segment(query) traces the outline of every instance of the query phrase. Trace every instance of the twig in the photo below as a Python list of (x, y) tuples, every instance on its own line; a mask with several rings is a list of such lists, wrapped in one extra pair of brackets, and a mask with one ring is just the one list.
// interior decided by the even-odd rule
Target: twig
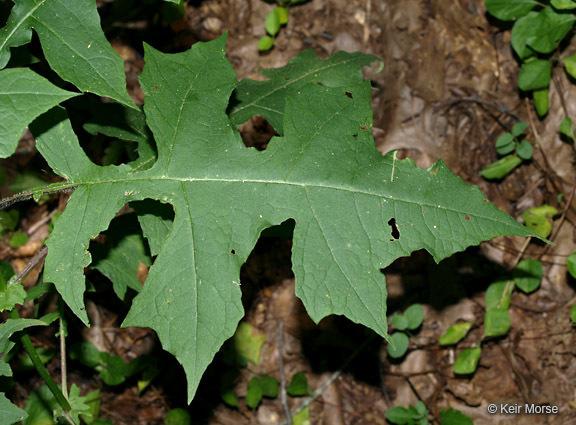
[(48, 251), (48, 247), (44, 246), (30, 261), (20, 273), (14, 276), (9, 280), (8, 285), (20, 283), (34, 267), (41, 261), (46, 257)]
[(566, 117), (569, 117), (568, 111), (563, 93), (563, 89), (561, 86), (561, 84), (556, 75), (553, 75), (552, 80), (559, 96), (561, 105), (563, 110)]
[(532, 237), (530, 236), (528, 237), (527, 237), (525, 241), (513, 262), (508, 268), (510, 270), (514, 269), (516, 267), (523, 256), (530, 242)]
[(54, 210), (44, 217), (36, 222), (31, 226), (30, 225), (29, 229), (25, 232), (30, 236), (36, 232), (41, 226), (51, 220), (52, 218), (58, 210), (54, 208)]
[(363, 26), (363, 47), (365, 47), (370, 37), (370, 28), (369, 24), (371, 11), (371, 0), (367, 0), (366, 5), (366, 11), (365, 20)]
[(290, 409), (287, 403), (286, 390), (286, 384), (284, 370), (283, 353), (284, 355), (284, 343), (283, 338), (284, 324), (283, 320), (280, 320), (279, 325), (278, 348), (279, 365), (279, 369), (281, 385), (281, 402), (286, 416), (285, 423), (289, 425), (292, 425), (292, 417)]
[(511, 117), (517, 121), (522, 121), (521, 117), (503, 105), (498, 104), (491, 102), (489, 102), (474, 96), (470, 97), (459, 96), (454, 98), (449, 99), (443, 103), (447, 106), (459, 103), (464, 102), (474, 103), (483, 106), (487, 106), (494, 109), (503, 114), (507, 115)]
[(62, 390), (64, 397), (68, 400), (67, 371), (66, 355), (65, 332), (63, 318), (63, 308), (61, 308), (61, 316), (59, 320), (60, 345), (61, 374)]

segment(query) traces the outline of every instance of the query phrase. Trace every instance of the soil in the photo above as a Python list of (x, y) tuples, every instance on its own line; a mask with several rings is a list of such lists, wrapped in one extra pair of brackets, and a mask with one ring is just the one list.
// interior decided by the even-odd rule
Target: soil
[[(510, 30), (488, 17), (482, 0), (313, 0), (291, 9), (288, 25), (282, 28), (270, 53), (258, 53), (258, 38), (265, 34), (264, 20), (274, 6), (261, 0), (190, 0), (184, 17), (170, 25), (153, 15), (142, 15), (142, 8), (120, 21), (113, 12), (113, 1), (99, 1), (104, 28), (117, 52), (125, 59), (131, 97), (141, 105), (144, 99), (136, 78), (142, 67), (141, 39), (166, 52), (183, 51), (195, 42), (211, 40), (228, 31), (228, 56), (240, 77), (261, 78), (258, 69), (282, 66), (304, 49), (312, 49), (323, 58), (341, 50), (371, 53), (385, 60), (384, 71), (366, 70), (366, 77), (373, 81), (374, 139), (382, 154), (396, 148), (423, 168), (440, 159), (467, 182), (479, 186), (491, 201), (516, 218), (528, 208), (546, 203), (555, 206), (563, 213), (553, 222), (553, 247), (516, 238), (498, 238), (437, 264), (424, 251), (399, 260), (385, 270), (390, 295), (389, 312), (400, 312), (413, 303), (421, 303), (425, 310), (424, 325), (413, 334), (407, 356), (399, 361), (389, 358), (383, 339), (341, 317), (330, 317), (315, 325), (294, 294), (289, 238), (262, 237), (241, 272), (247, 321), (266, 337), (259, 364), (234, 370), (234, 389), (240, 400), (239, 408), (231, 408), (220, 400), (220, 377), (230, 372), (220, 355), (209, 368), (189, 409), (195, 424), (281, 424), (286, 416), (280, 398), (265, 399), (257, 409), (248, 409), (244, 399), (248, 380), (263, 373), (280, 379), (279, 352), (288, 383), (294, 372), (304, 372), (312, 389), (324, 388), (311, 402), (309, 414), (311, 424), (386, 424), (385, 413), (389, 408), (424, 402), (437, 423), (441, 409), (455, 408), (472, 418), (475, 424), (576, 424), (576, 333), (569, 317), (569, 307), (576, 302), (575, 283), (565, 266), (567, 256), (576, 251), (576, 208), (572, 201), (576, 183), (574, 147), (560, 139), (557, 129), (564, 116), (576, 116), (576, 88), (559, 66), (554, 69), (550, 111), (544, 120), (537, 119), (529, 98), (523, 97), (517, 87), (518, 64), (510, 49)], [(140, 394), (133, 380), (120, 387), (106, 386), (90, 371), (70, 363), (68, 381), (77, 383), (84, 392), (102, 388), (101, 416), (117, 424), (162, 424), (168, 409), (186, 406), (185, 381), (179, 365), (160, 348), (153, 331), (118, 328), (127, 308), (103, 294), (90, 299), (88, 309), (94, 324), (90, 330), (71, 329), (72, 338), (87, 340), (128, 360), (142, 354), (153, 354), (161, 360), (162, 373)], [(510, 333), (502, 337), (483, 339), (484, 297), (487, 286), (523, 258), (538, 258), (545, 268), (541, 288), (528, 296), (516, 290), (512, 296)], [(529, 123), (529, 139), (534, 146), (534, 159), (501, 181), (489, 182), (480, 176), (481, 169), (496, 160), (495, 140), (519, 120)], [(65, 206), (66, 194), (55, 203), (23, 206), (21, 229), (31, 234), (31, 243), (15, 251), (4, 240), (0, 251), (19, 271), (41, 247), (41, 241), (47, 234), (46, 216)], [(10, 180), (21, 171), (38, 165), (31, 138), (23, 137), (16, 155), (3, 163)], [(516, 405), (531, 404), (557, 406), (560, 412), (549, 415), (489, 415), (489, 403)], [(453, 363), (460, 350), (482, 342), (482, 354), (477, 371), (469, 376), (454, 375)], [(246, 144), (263, 150), (275, 130), (257, 116), (241, 128)], [(476, 323), (465, 342), (455, 347), (440, 347), (437, 339), (458, 320)], [(42, 384), (37, 377), (19, 374), (13, 399), (23, 407), (30, 391)], [(53, 330), (32, 335), (36, 345), (56, 348)], [(287, 404), (293, 411), (304, 402), (305, 397), (288, 397)], [(57, 377), (61, 366), (57, 357), (49, 363), (49, 370)], [(39, 272), (33, 272), (25, 284), (33, 285)], [(567, 46), (565, 55), (574, 54), (575, 45)], [(22, 314), (30, 313), (31, 306), (25, 305)]]

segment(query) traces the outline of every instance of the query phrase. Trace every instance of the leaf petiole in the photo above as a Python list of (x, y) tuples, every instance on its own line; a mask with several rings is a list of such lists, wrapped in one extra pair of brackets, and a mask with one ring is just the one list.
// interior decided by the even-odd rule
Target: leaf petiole
[(41, 187), (35, 188), (13, 195), (13, 196), (0, 199), (0, 210), (4, 209), (16, 203), (21, 202), (28, 200), (33, 199), (37, 201), (42, 195), (62, 192), (66, 192), (73, 191), (78, 186), (67, 183), (63, 183), (61, 184), (56, 184), (46, 187)]

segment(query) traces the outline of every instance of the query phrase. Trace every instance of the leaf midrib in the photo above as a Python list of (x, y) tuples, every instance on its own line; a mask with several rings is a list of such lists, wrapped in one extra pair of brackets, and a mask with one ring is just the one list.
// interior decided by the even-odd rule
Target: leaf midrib
[[(356, 194), (372, 196), (389, 200), (394, 202), (398, 202), (433, 208), (445, 211), (460, 214), (465, 212), (468, 216), (488, 220), (507, 225), (506, 221), (501, 220), (497, 217), (480, 215), (473, 211), (455, 209), (442, 206), (437, 203), (417, 202), (413, 200), (400, 198), (379, 193), (364, 190), (360, 190), (353, 187), (338, 186), (315, 183), (311, 183), (289, 182), (281, 180), (269, 180), (218, 178), (184, 178), (150, 176), (150, 177), (123, 178), (117, 179), (88, 181), (65, 183), (59, 183), (56, 190), (59, 191), (78, 187), (84, 185), (124, 183), (132, 183), (140, 181), (156, 181), (193, 182), (236, 183), (269, 184), (275, 184), (300, 187), (306, 189), (313, 188), (343, 191)], [(49, 193), (55, 191), (45, 190), (51, 188), (49, 186), (40, 190), (33, 190), (30, 194), (30, 196), (35, 193)]]

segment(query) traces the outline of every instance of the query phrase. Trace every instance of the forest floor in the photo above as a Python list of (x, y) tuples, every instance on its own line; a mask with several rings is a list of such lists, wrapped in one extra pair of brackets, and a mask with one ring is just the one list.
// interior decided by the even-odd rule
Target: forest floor
[[(365, 75), (373, 81), (374, 137), (382, 154), (396, 148), (423, 168), (440, 159), (468, 183), (478, 185), (490, 200), (517, 219), (528, 208), (546, 203), (567, 212), (553, 222), (553, 247), (516, 238), (498, 238), (436, 264), (425, 251), (399, 260), (384, 270), (388, 284), (390, 313), (399, 312), (417, 302), (425, 307), (424, 323), (411, 339), (408, 355), (399, 361), (388, 357), (385, 343), (364, 328), (339, 317), (329, 317), (314, 325), (294, 293), (289, 239), (262, 237), (241, 273), (247, 321), (265, 338), (259, 364), (235, 371), (234, 388), (241, 405), (235, 409), (221, 402), (219, 378), (225, 369), (220, 357), (209, 367), (190, 408), (194, 424), (281, 424), (285, 416), (280, 398), (264, 400), (256, 410), (245, 407), (246, 382), (262, 373), (279, 378), (279, 330), (282, 323), (283, 373), (288, 377), (303, 371), (312, 389), (325, 388), (310, 404), (311, 425), (386, 424), (386, 410), (423, 401), (436, 419), (442, 409), (454, 408), (471, 417), (476, 425), (576, 424), (576, 333), (569, 317), (569, 307), (576, 302), (576, 286), (565, 266), (567, 256), (576, 251), (576, 207), (565, 205), (576, 185), (574, 147), (560, 140), (558, 126), (565, 115), (576, 116), (576, 89), (560, 68), (554, 69), (550, 113), (539, 121), (530, 100), (517, 91), (518, 64), (511, 52), (509, 31), (497, 26), (486, 14), (483, 0), (313, 0), (291, 9), (288, 25), (282, 28), (270, 53), (258, 53), (257, 40), (265, 34), (264, 20), (274, 6), (259, 0), (211, 0), (189, 3), (185, 17), (168, 26), (150, 17), (120, 20), (112, 12), (111, 1), (99, 1), (104, 30), (118, 53), (125, 59), (131, 96), (140, 104), (144, 101), (136, 79), (143, 66), (141, 39), (165, 52), (183, 51), (195, 42), (212, 40), (228, 30), (228, 55), (240, 78), (259, 78), (258, 69), (280, 67), (307, 48), (324, 58), (340, 50), (367, 52), (383, 59), (386, 67), (379, 74), (368, 68)], [(155, 353), (167, 367), (140, 395), (134, 383), (116, 387), (105, 386), (92, 371), (70, 365), (68, 381), (78, 383), (84, 391), (102, 387), (101, 416), (117, 424), (162, 424), (168, 409), (186, 406), (185, 380), (175, 360), (162, 352), (152, 331), (119, 328), (123, 316), (112, 302), (94, 297), (91, 302), (97, 325), (90, 330), (71, 329), (73, 333), (127, 359), (142, 353)], [(511, 331), (503, 337), (482, 339), (486, 287), (509, 270), (523, 257), (541, 260), (545, 272), (540, 289), (529, 295), (514, 291), (510, 309)], [(481, 177), (480, 170), (497, 159), (494, 142), (520, 120), (530, 124), (527, 139), (534, 145), (534, 158), (500, 181), (488, 182)], [(490, 415), (486, 407), (491, 403), (558, 405), (558, 415)], [(452, 365), (460, 349), (481, 343), (482, 353), (477, 372), (469, 376), (455, 376)], [(246, 144), (263, 149), (274, 131), (257, 116), (241, 128)], [(36, 164), (31, 140), (22, 140), (17, 155), (3, 163), (9, 178)], [(43, 226), (30, 243), (17, 250), (1, 245), (2, 256), (20, 270), (39, 249)], [(464, 343), (455, 348), (439, 346), (438, 340), (448, 327), (461, 320), (476, 324)], [(51, 213), (50, 208), (30, 205), (22, 212), (21, 229), (25, 231)], [(29, 392), (42, 383), (31, 374), (16, 388), (16, 401), (23, 405)], [(38, 345), (57, 347), (55, 336), (41, 333), (32, 338)], [(294, 411), (306, 398), (288, 397), (287, 404)], [(57, 375), (60, 366), (57, 356), (47, 367)]]

